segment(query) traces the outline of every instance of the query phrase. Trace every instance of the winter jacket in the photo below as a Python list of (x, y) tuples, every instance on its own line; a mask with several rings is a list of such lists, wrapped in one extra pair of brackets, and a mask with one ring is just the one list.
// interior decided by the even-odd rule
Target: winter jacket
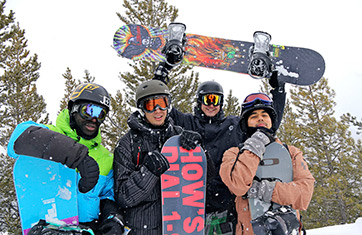
[(142, 164), (145, 157), (147, 157), (147, 153), (156, 150), (160, 151), (163, 145), (167, 139), (182, 132), (182, 128), (173, 125), (172, 119), (167, 119), (164, 125), (158, 128), (152, 127), (148, 124), (138, 111), (137, 111), (129, 117), (128, 124), (130, 129), (119, 141), (114, 153), (114, 172), (115, 198), (117, 203), (124, 211), (126, 225), (131, 228), (131, 233), (139, 235), (141, 234), (156, 235), (162, 234), (161, 186), (160, 178), (152, 173)]
[[(105, 199), (114, 200), (113, 193), (113, 169), (112, 171), (113, 156), (101, 143), (102, 138), (100, 133), (93, 139), (87, 140), (77, 135), (76, 131), (72, 129), (69, 124), (69, 113), (66, 108), (57, 116), (56, 125), (43, 125), (30, 121), (19, 124), (14, 131), (10, 139), (8, 147), (8, 153), (10, 157), (17, 158), (24, 155), (39, 157), (44, 156), (36, 156), (38, 152), (42, 154), (46, 153), (51, 148), (52, 158), (57, 158), (56, 162), (61, 162), (69, 166), (77, 166), (82, 159), (87, 154), (96, 160), (99, 166), (100, 174), (97, 185), (93, 189), (86, 193), (80, 193), (77, 188), (79, 219), (80, 222), (90, 222), (98, 218), (100, 211), (100, 200)], [(35, 145), (32, 155), (28, 155), (30, 147), (25, 146), (30, 144)], [(20, 138), (29, 143), (20, 145), (15, 143)], [(38, 137), (36, 142), (31, 142), (26, 138), (33, 138), (34, 136)], [(54, 131), (49, 135), (48, 129)], [(78, 172), (77, 181), (81, 178)], [(65, 139), (63, 135), (70, 137)]]
[[(240, 119), (238, 116), (232, 116), (232, 115), (225, 117), (222, 108), (216, 116), (212, 117), (207, 117), (201, 110), (199, 102), (194, 109), (194, 114), (185, 114), (172, 107), (170, 115), (176, 125), (180, 126), (186, 130), (190, 130), (198, 132), (202, 137), (202, 143), (205, 149), (213, 161), (217, 172), (219, 171), (223, 155), (225, 151), (232, 147), (235, 147), (244, 142), (246, 138), (239, 125)], [(206, 213), (218, 211), (222, 211), (232, 206), (234, 197), (222, 181), (219, 175), (216, 175), (212, 180), (208, 180), (206, 204)], [(279, 127), (284, 109), (286, 95), (275, 90), (272, 90), (275, 110), (278, 112), (278, 122), (275, 126)]]
[[(236, 230), (236, 234), (241, 234), (252, 235), (253, 233), (251, 222), (251, 216), (248, 204), (248, 199), (243, 197), (247, 192), (251, 186), (259, 164), (260, 158), (250, 151), (246, 150), (237, 158), (240, 149), (234, 146), (225, 152), (220, 169), (220, 175), (223, 181), (228, 187), (232, 193), (236, 195), (235, 203), (238, 216), (238, 222)], [(276, 182), (272, 197), (272, 201), (281, 205), (290, 205), (293, 209), (300, 210), (306, 210), (312, 197), (315, 179), (311, 174), (300, 150), (292, 146), (288, 146), (289, 152), (291, 156), (293, 167), (293, 181), (288, 183)], [(281, 143), (277, 138), (276, 142)]]

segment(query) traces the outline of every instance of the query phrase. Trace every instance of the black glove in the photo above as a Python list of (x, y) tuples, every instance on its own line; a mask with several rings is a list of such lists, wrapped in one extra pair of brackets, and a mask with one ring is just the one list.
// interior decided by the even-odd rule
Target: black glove
[(97, 163), (93, 158), (88, 155), (87, 155), (78, 166), (77, 168), (81, 176), (81, 178), (78, 185), (79, 191), (82, 193), (86, 193), (89, 191), (97, 184), (99, 177), (100, 172), (99, 171), (99, 167)]
[(201, 135), (198, 133), (193, 131), (185, 130), (181, 133), (180, 140), (180, 146), (185, 149), (188, 150), (195, 149), (200, 142), (201, 142)]
[(278, 77), (278, 73), (277, 71), (273, 71), (271, 76), (269, 80), (270, 87), (271, 86), (273, 89), (277, 89), (280, 93), (284, 92), (285, 84), (285, 82), (279, 80)]
[(124, 230), (124, 220), (122, 216), (118, 214), (112, 214), (103, 222), (99, 229), (102, 235), (108, 235), (123, 234)]
[(170, 168), (168, 160), (158, 151), (156, 150), (152, 152), (149, 152), (145, 157), (143, 165), (150, 171), (155, 175), (159, 177), (166, 171)]
[(167, 86), (168, 81), (169, 83), (169, 79), (168, 75), (170, 71), (173, 67), (165, 62), (160, 62), (154, 73), (154, 80), (160, 80), (164, 82)]

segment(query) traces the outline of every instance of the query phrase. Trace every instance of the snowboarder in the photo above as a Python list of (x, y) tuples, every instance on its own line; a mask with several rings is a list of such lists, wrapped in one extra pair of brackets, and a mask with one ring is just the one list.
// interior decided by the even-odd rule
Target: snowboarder
[[(234, 197), (226, 186), (222, 181), (218, 173), (220, 168), (224, 152), (231, 147), (235, 147), (246, 140), (245, 135), (239, 125), (240, 117), (231, 115), (225, 117), (223, 109), (224, 95), (223, 89), (221, 85), (214, 81), (207, 81), (200, 84), (196, 96), (196, 104), (194, 108), (194, 114), (185, 114), (173, 107), (170, 114), (176, 125), (183, 127), (184, 129), (198, 132), (202, 137), (201, 143), (207, 154), (213, 160), (208, 162), (208, 171), (206, 208), (207, 219), (206, 224), (206, 234), (211, 230), (216, 232), (221, 230), (223, 234), (234, 234), (236, 223), (237, 222), (235, 208)], [(277, 73), (274, 72), (269, 82), (273, 89), (271, 91), (274, 101), (275, 109), (278, 113), (278, 118), (275, 123), (278, 128), (284, 109), (286, 94), (284, 88), (284, 83), (278, 80)], [(154, 79), (162, 81), (167, 84), (168, 78), (167, 76), (172, 67), (168, 66), (161, 62), (156, 70)]]
[[(238, 214), (238, 222), (236, 230), (236, 234), (253, 234), (253, 228), (250, 222), (251, 218), (250, 211), (248, 205), (248, 198), (257, 198), (265, 202), (274, 202), (283, 205), (289, 205), (296, 210), (303, 210), (307, 209), (313, 193), (314, 183), (314, 179), (309, 170), (300, 150), (293, 146), (288, 146), (293, 166), (293, 181), (288, 183), (271, 180), (262, 180), (261, 182), (253, 180), (260, 162), (263, 158), (265, 150), (265, 146), (275, 141), (281, 143), (279, 139), (275, 136), (278, 128), (278, 121), (277, 114), (272, 101), (266, 94), (260, 93), (255, 93), (247, 96), (242, 105), (242, 109), (240, 117), (240, 125), (241, 129), (247, 136), (247, 140), (241, 146), (231, 148), (225, 152), (220, 169), (220, 175), (223, 181), (228, 187), (232, 193), (236, 195), (236, 206)], [(300, 219), (297, 224), (299, 230)], [(291, 233), (281, 233), (285, 235)]]
[(169, 110), (171, 106), (171, 98), (169, 90), (165, 83), (157, 80), (151, 80), (143, 83), (137, 88), (135, 97), (137, 106), (139, 110), (132, 113), (128, 120), (128, 124), (130, 129), (119, 141), (115, 150), (114, 155), (115, 198), (117, 203), (124, 211), (126, 224), (131, 228), (131, 234), (137, 234), (158, 235), (162, 234), (161, 188), (160, 176), (169, 168), (169, 164), (167, 160), (160, 152), (163, 145), (168, 138), (180, 134), (180, 145), (184, 148), (189, 150), (195, 148), (202, 138), (198, 133), (190, 131), (184, 131), (181, 127), (175, 126), (169, 114)]
[(100, 126), (105, 119), (110, 108), (110, 98), (108, 93), (104, 87), (93, 83), (86, 83), (78, 86), (72, 93), (68, 102), (68, 108), (61, 111), (56, 120), (56, 125), (43, 125), (30, 121), (19, 124), (15, 130), (11, 138), (18, 138), (10, 142), (15, 144), (7, 147), (14, 150), (15, 156), (9, 153), (10, 156), (16, 158), (20, 155), (24, 155), (36, 157), (62, 163), (70, 168), (77, 169), (79, 173), (78, 193), (77, 197), (78, 201), (79, 221), (81, 225), (89, 227), (97, 234), (122, 234), (124, 228), (122, 215), (117, 209), (114, 201), (113, 184), (113, 172), (112, 168), (113, 156), (101, 143)]

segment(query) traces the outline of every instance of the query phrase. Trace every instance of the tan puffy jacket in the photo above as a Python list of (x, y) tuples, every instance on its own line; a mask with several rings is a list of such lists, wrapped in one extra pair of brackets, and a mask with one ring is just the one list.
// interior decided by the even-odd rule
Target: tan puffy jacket
[[(247, 150), (241, 153), (236, 163), (235, 161), (240, 149), (234, 146), (224, 153), (223, 159), (220, 170), (220, 175), (223, 181), (228, 187), (231, 192), (236, 195), (235, 203), (238, 216), (238, 222), (236, 230), (237, 235), (243, 234), (250, 235), (254, 234), (253, 233), (251, 222), (251, 215), (249, 209), (248, 199), (243, 199), (242, 196), (245, 195), (251, 186), (252, 182), (257, 170), (260, 160), (255, 154)], [(293, 181), (288, 183), (276, 182), (272, 197), (272, 201), (282, 205), (288, 205), (297, 210), (306, 210), (312, 197), (315, 179), (311, 174), (300, 150), (293, 146), (288, 146), (289, 151), (292, 159), (293, 169)], [(276, 142), (281, 143), (277, 138)]]

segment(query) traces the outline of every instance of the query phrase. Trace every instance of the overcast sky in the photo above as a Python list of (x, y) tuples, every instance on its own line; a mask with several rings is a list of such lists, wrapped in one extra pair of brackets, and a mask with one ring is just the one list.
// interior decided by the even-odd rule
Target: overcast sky
[[(326, 70), (324, 75), (329, 79), (329, 84), (336, 92), (337, 116), (348, 112), (362, 120), (362, 111), (361, 107), (362, 93), (361, 89), (362, 81), (362, 32), (360, 28), (362, 21), (362, 0), (339, 1), (331, 0), (275, 1), (261, 0), (257, 1), (227, 0), (222, 1), (206, 0), (171, 0), (167, 2), (179, 8), (179, 16), (176, 21), (187, 24), (187, 32), (209, 36), (238, 40), (252, 41), (253, 32), (258, 30), (265, 31), (271, 34), (273, 44), (310, 48), (319, 52), (324, 58), (326, 62)], [(64, 93), (64, 80), (62, 76), (68, 66), (72, 71), (72, 75), (76, 78), (82, 78), (86, 69), (96, 78), (96, 82), (104, 86), (113, 94), (123, 86), (118, 77), (118, 73), (129, 69), (128, 60), (117, 56), (116, 52), (111, 48), (114, 32), (124, 24), (117, 17), (116, 12), (123, 12), (122, 0), (107, 0), (102, 2), (94, 0), (8, 0), (6, 4), (6, 13), (11, 9), (15, 12), (16, 21), (20, 23), (20, 27), (26, 30), (25, 36), (28, 40), (28, 48), (32, 54), (36, 53), (39, 57), (38, 61), (42, 64), (38, 83), (39, 93), (44, 96), (51, 120), (55, 122), (56, 114), (59, 108), (59, 102)], [(246, 75), (203, 68), (195, 68), (200, 74), (201, 81), (214, 80), (222, 84), (226, 93), (233, 88), (233, 94), (241, 100), (248, 94), (259, 89), (260, 82)]]

